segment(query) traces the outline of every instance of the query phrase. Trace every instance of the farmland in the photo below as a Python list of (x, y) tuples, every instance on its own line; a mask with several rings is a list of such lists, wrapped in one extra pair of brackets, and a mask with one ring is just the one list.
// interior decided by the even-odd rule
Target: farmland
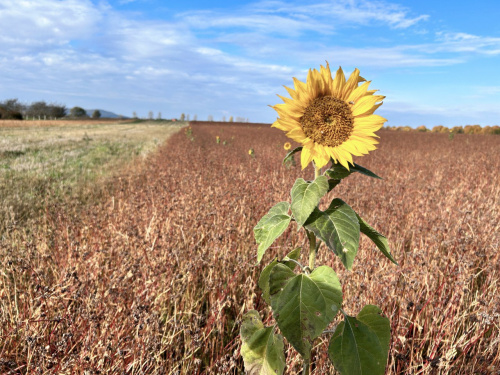
[(138, 156), (144, 157), (161, 143), (171, 134), (179, 129), (178, 125), (167, 125), (160, 121), (146, 122), (121, 121), (105, 119), (97, 120), (18, 121), (0, 120), (0, 195), (2, 199), (0, 203), (0, 233), (14, 225), (29, 226), (28, 221), (47, 207), (56, 204), (70, 206), (78, 205), (84, 200), (94, 200), (100, 189), (106, 188), (101, 184), (97, 190), (95, 183), (98, 179), (112, 175), (116, 170)]
[[(275, 202), (287, 200), (296, 177), (313, 178), (312, 168), (301, 171), (299, 165), (282, 165), (284, 134), (266, 126), (197, 123), (174, 134), (146, 157), (136, 160), (131, 152), (126, 165), (114, 165), (113, 173), (92, 179), (92, 195), (73, 187), (62, 199), (43, 201), (36, 216), (19, 224), (4, 225), (0, 244), (1, 268), (0, 279), (0, 372), (9, 373), (243, 374), (243, 364), (240, 356), (239, 325), (242, 315), (251, 308), (260, 311), (267, 325), (273, 322), (256, 283), (263, 265), (257, 265), (253, 227)], [(500, 311), (499, 275), (500, 137), (493, 135), (410, 133), (381, 130), (379, 149), (355, 161), (385, 178), (377, 181), (355, 173), (329, 193), (343, 199), (379, 231), (386, 235), (399, 266), (395, 266), (377, 252), (371, 242), (364, 237), (352, 271), (346, 271), (338, 259), (321, 246), (316, 263), (332, 266), (343, 284), (345, 311), (354, 315), (366, 304), (379, 305), (391, 321), (392, 337), (387, 374), (494, 374), (500, 371), (499, 337)], [(264, 258), (264, 263), (307, 241), (294, 227), (277, 240)], [(26, 148), (16, 147), (1, 143), (3, 158), (9, 157), (10, 179), (18, 175), (29, 162), (15, 159), (29, 156)], [(313, 374), (330, 374), (324, 349), (330, 337), (324, 335), (313, 352)], [(302, 366), (293, 348), (287, 347), (287, 374), (299, 374)], [(86, 144), (82, 133), (73, 154)], [(68, 171), (49, 181), (71, 179)]]

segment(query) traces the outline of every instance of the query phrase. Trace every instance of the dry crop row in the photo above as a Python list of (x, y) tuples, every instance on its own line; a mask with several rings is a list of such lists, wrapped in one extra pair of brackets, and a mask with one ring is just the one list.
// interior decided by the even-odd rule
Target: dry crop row
[[(70, 212), (61, 206), (48, 207), (43, 221), (29, 232), (11, 231), (1, 240), (0, 255), (3, 259), (0, 287), (1, 340), (0, 345), (0, 371), (18, 373), (65, 373), (240, 374), (244, 372), (239, 352), (239, 319), (248, 308), (260, 310), (268, 323), (272, 321), (256, 283), (262, 266), (255, 266), (256, 252), (252, 228), (274, 203), (287, 199), (296, 177), (313, 178), (313, 171), (281, 165), (285, 138), (280, 131), (263, 127), (193, 124), (192, 132), (175, 134), (147, 163), (131, 168), (117, 180), (106, 199)], [(391, 264), (376, 251), (369, 240), (363, 241), (352, 272), (346, 272), (334, 255), (321, 248), (317, 264), (326, 263), (337, 270), (344, 289), (345, 303), (354, 314), (367, 302), (380, 306), (392, 322), (392, 339), (387, 374), (495, 374), (500, 370), (499, 339), (500, 300), (497, 281), (500, 271), (499, 246), (500, 150), (498, 138), (457, 135), (451, 141), (447, 135), (382, 131), (380, 149), (356, 161), (385, 178), (382, 182), (356, 174), (343, 182), (332, 192), (347, 202), (389, 240), (400, 267)], [(267, 252), (265, 262), (273, 256), (283, 256), (293, 244), (304, 244), (304, 236), (292, 228)], [(315, 353), (313, 374), (327, 374), (328, 359)], [(287, 347), (288, 375), (301, 371), (294, 350)], [(317, 345), (328, 345), (328, 336)]]

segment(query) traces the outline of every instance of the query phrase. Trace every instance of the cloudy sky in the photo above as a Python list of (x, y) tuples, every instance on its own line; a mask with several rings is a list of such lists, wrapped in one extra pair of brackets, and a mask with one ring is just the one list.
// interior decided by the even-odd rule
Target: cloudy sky
[(0, 101), (13, 97), (27, 103), (40, 100), (91, 109), (98, 108), (129, 116), (134, 112), (145, 118), (150, 110), (165, 117), (177, 117), (184, 113), (204, 119), (211, 114), (216, 120), (233, 115), (246, 118), (254, 122), (273, 122), (277, 115), (268, 105), (282, 102), (275, 94), (287, 95), (283, 85), (292, 86), (292, 76), (305, 81), (308, 68), (317, 68), (327, 60), (335, 70), (340, 64), (348, 74), (356, 67), (386, 98), (378, 113), (389, 119), (388, 125), (457, 125), (474, 124), (489, 125), (500, 124), (500, 2), (496, 0), (457, 1), (313, 0), (291, 1), (245, 1), (223, 0), (201, 1), (157, 0), (0, 0)]

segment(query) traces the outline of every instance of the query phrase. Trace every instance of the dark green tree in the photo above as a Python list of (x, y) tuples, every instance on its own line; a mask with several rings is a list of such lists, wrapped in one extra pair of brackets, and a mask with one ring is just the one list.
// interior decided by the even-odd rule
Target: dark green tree
[(71, 108), (70, 113), (70, 117), (76, 118), (87, 117), (86, 111), (83, 108), (75, 106), (76, 107)]

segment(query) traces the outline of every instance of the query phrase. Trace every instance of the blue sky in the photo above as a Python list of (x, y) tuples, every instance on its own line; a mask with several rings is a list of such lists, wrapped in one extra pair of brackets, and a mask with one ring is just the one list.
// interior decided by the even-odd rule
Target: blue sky
[(373, 81), (371, 86), (387, 97), (378, 112), (389, 120), (387, 125), (433, 126), (441, 124), (448, 126), (472, 124), (491, 125), (500, 124), (500, 4), (497, 0), (460, 2), (426, 0), (414, 1), (331, 0), (287, 1), (243, 1), (77, 0), (0, 0), (0, 99), (17, 98), (25, 103), (40, 100), (91, 109), (98, 108), (129, 116), (134, 112), (145, 118), (149, 111), (160, 112), (164, 118), (177, 117), (183, 112), (202, 120), (211, 114), (216, 121), (229, 116), (248, 118), (252, 122), (273, 122), (277, 115), (268, 105), (281, 103), (276, 94), (287, 95), (283, 85), (292, 87), (292, 76), (305, 81), (308, 68), (317, 68), (328, 60), (333, 70), (340, 65), (348, 74), (357, 66), (365, 78)]

